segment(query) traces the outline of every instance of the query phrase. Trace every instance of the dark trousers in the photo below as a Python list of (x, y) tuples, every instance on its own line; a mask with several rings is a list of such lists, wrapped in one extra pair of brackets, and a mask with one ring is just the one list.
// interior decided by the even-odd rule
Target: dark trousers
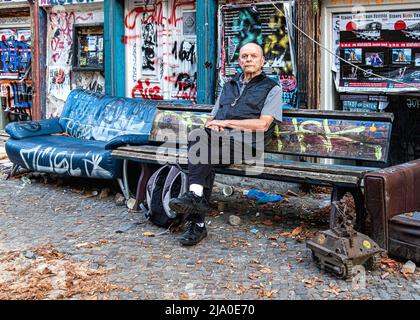
[(189, 185), (194, 184), (198, 184), (204, 186), (204, 195), (209, 202), (213, 185), (215, 174), (215, 168), (219, 168), (228, 166), (232, 164), (241, 164), (244, 159), (244, 145), (242, 141), (238, 141), (225, 132), (219, 132), (208, 129), (198, 129), (191, 132), (189, 136), (188, 151), (188, 179)]

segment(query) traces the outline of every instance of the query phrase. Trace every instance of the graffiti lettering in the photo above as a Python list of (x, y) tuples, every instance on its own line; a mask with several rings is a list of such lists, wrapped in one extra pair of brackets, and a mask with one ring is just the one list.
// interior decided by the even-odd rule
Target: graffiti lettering
[(181, 99), (188, 100), (192, 100), (196, 101), (196, 92), (197, 90), (196, 85), (196, 81), (197, 73), (195, 73), (193, 77), (186, 73), (180, 73), (177, 78), (175, 82), (175, 86), (178, 90), (177, 95), (176, 93), (176, 98)]
[[(73, 159), (75, 152), (69, 153), (71, 152), (65, 151), (57, 152), (57, 148), (49, 147), (43, 150), (41, 145), (30, 149), (20, 149), (20, 155), (26, 167), (26, 168), (38, 171), (50, 172), (60, 174), (68, 174), (72, 176), (82, 176), (82, 170), (84, 169), (84, 175), (97, 178), (108, 178), (112, 176), (112, 174), (100, 166), (102, 160), (102, 156), (92, 154), (91, 151), (87, 152), (82, 159), (78, 159), (79, 165), (73, 164)], [(85, 165), (83, 167), (79, 166), (81, 162)]]
[(7, 39), (4, 34), (1, 39), (0, 46), (0, 74), (14, 73), (22, 75), (26, 72), (29, 67), (31, 60), (31, 50), (30, 46), (23, 36), (22, 37), (21, 41), (16, 40), (14, 34)]
[(143, 32), (144, 44), (142, 48), (143, 52), (143, 69), (146, 70), (150, 70), (154, 71), (155, 70), (154, 65), (155, 51), (156, 41), (156, 36), (154, 24), (150, 23), (146, 23), (148, 24), (143, 25)]
[(195, 45), (187, 41), (182, 41), (180, 48), (179, 55), (179, 59), (182, 61), (188, 61), (192, 63), (195, 63)]
[(143, 86), (143, 84), (141, 80), (137, 80), (137, 85), (133, 88), (131, 94), (133, 98), (138, 97), (139, 94), (141, 98), (147, 99), (158, 100), (163, 100), (163, 96), (159, 95), (160, 91), (161, 90), (159, 86), (150, 86), (150, 80), (146, 78), (145, 83), (146, 86)]

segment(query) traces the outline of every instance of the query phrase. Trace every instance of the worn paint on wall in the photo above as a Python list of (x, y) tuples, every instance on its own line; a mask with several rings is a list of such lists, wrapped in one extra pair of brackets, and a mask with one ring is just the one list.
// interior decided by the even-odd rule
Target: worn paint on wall
[[(46, 111), (47, 117), (58, 116), (61, 114), (66, 98), (71, 90), (77, 88), (82, 88), (94, 90), (98, 92), (104, 92), (104, 77), (98, 72), (71, 72), (73, 37), (73, 27), (76, 25), (87, 25), (103, 23), (103, 9), (93, 8), (78, 5), (80, 6), (53, 7), (48, 10), (48, 25), (47, 58), (48, 72), (58, 73), (55, 76), (50, 74), (46, 79), (60, 79), (59, 83), (48, 83), (47, 102)], [(61, 81), (65, 75), (65, 81)]]
[(158, 100), (169, 99), (189, 100), (196, 102), (197, 85), (196, 24), (195, 1), (165, 0), (143, 0), (134, 2), (126, 0), (126, 7), (124, 23), (125, 27), (125, 35), (123, 40), (126, 46), (126, 96)]

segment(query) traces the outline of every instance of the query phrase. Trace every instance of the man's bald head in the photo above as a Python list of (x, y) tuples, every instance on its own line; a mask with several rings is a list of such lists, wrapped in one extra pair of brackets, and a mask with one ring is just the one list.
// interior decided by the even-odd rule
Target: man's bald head
[(249, 43), (241, 47), (239, 55), (239, 64), (243, 71), (246, 79), (249, 80), (261, 73), (263, 66), (265, 62), (263, 54), (263, 48), (257, 44), (253, 43)]
[(257, 50), (261, 56), (262, 58), (263, 54), (263, 50), (261, 46), (255, 43), (248, 43), (241, 47), (240, 51), (240, 55), (242, 51), (249, 50)]

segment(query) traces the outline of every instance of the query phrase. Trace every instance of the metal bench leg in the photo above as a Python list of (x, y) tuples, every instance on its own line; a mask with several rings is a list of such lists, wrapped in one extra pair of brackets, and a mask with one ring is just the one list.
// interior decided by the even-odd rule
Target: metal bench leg
[(20, 166), (21, 165), (15, 164), (13, 164), (12, 169), (7, 176), (6, 179), (7, 180), (12, 177), (14, 176), (14, 175), (18, 170)]
[(118, 183), (123, 194), (126, 200), (128, 200), (130, 197), (129, 190), (126, 189), (122, 179), (117, 179)]

